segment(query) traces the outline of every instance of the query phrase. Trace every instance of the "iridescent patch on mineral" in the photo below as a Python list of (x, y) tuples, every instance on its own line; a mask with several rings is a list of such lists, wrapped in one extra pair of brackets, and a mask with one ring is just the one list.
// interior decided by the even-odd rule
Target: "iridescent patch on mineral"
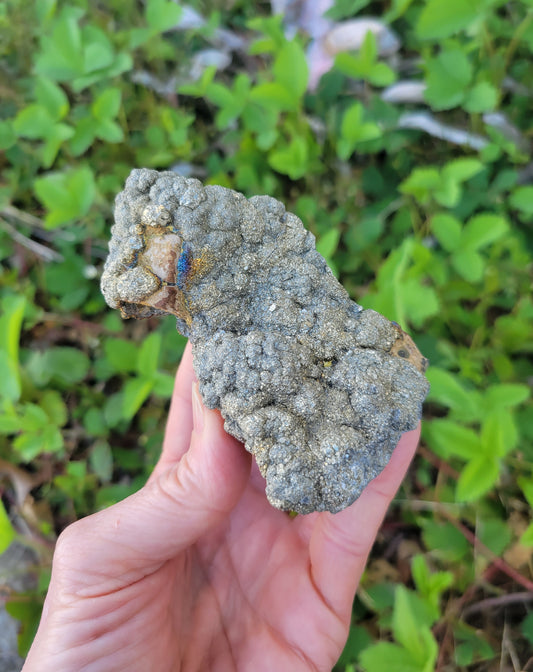
[(197, 180), (184, 178), (174, 173), (134, 169), (116, 200), (114, 227), (100, 287), (109, 306), (120, 309), (123, 316), (141, 318), (170, 312), (177, 317), (177, 329), (192, 341), (194, 367), (205, 406), (220, 409), (227, 431), (241, 441), (254, 457), (266, 481), (266, 494), (273, 507), (304, 513), (316, 511), (338, 512), (353, 503), (368, 483), (383, 470), (403, 432), (416, 428), (428, 387), (424, 374), (427, 363), (409, 337), (392, 321), (353, 302), (315, 248), (315, 238), (282, 203), (267, 195), (249, 198), (221, 186), (204, 186)]

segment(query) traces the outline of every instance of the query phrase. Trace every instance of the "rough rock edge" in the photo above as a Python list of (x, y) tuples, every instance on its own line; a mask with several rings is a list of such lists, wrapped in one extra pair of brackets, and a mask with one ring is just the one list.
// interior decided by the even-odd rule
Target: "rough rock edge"
[(265, 195), (246, 199), (242, 194), (217, 186), (204, 186), (197, 180), (145, 169), (133, 171), (116, 200), (114, 228), (102, 279), (102, 290), (109, 305), (120, 309), (124, 317), (142, 317), (169, 312), (177, 316), (177, 328), (192, 341), (194, 366), (206, 406), (221, 409), (227, 431), (245, 443), (266, 479), (268, 500), (277, 508), (303, 513), (328, 510), (336, 513), (352, 503), (367, 484), (382, 471), (402, 433), (417, 427), (428, 385), (423, 373), (427, 364), (412, 341), (395, 323), (352, 302), (315, 248), (314, 236), (278, 201)]

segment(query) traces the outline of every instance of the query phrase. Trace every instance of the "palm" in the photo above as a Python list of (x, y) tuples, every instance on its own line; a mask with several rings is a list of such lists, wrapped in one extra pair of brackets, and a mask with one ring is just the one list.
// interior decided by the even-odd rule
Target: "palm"
[[(124, 639), (134, 642), (127, 660), (122, 660), (118, 669), (141, 670), (154, 669), (215, 670), (331, 670), (342, 649), (347, 633), (352, 594), (346, 593), (342, 613), (336, 613), (327, 603), (313, 579), (309, 552), (308, 529), (303, 529), (299, 519), (294, 520), (271, 507), (265, 499), (258, 474), (254, 473), (238, 505), (227, 519), (194, 545), (140, 581), (126, 587), (117, 610), (117, 594), (111, 595), (115, 610), (123, 615)], [(109, 604), (102, 598), (101, 611), (108, 614)], [(139, 620), (130, 617), (140, 609), (143, 615)], [(103, 669), (113, 669), (107, 661)], [(309, 529), (309, 517), (304, 519)]]
[[(353, 596), (378, 527), (414, 453), (419, 432), (405, 433), (388, 466), (352, 506), (338, 514), (318, 513), (293, 518), (271, 507), (266, 499), (262, 476), (240, 444), (224, 432), (219, 413), (203, 410), (191, 387), (194, 376), (188, 350), (178, 374), (162, 455), (146, 487), (126, 500), (70, 526), (61, 536), (56, 549), (52, 579), (41, 624), (23, 672), (83, 669), (93, 672), (134, 671), (258, 670), (331, 670), (342, 649), (348, 630)], [(192, 430), (192, 406), (196, 407), (196, 430)]]

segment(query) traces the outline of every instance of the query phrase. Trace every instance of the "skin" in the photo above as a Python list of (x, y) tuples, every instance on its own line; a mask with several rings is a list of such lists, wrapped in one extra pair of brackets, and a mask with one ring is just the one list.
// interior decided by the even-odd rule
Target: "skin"
[(355, 504), (338, 514), (316, 513), (293, 518), (269, 505), (264, 493), (264, 481), (242, 445), (224, 432), (220, 413), (203, 408), (193, 374), (191, 352), (188, 346), (178, 372), (161, 458), (148, 482), (140, 491), (112, 507), (72, 524), (60, 535), (54, 557), (52, 577), (39, 629), (22, 672), (32, 672), (194, 671), (207, 670), (214, 672), (292, 670), (331, 670), (343, 649), (349, 629), (353, 598), (370, 550), (388, 506), (406, 472), (417, 445), (419, 430), (404, 434), (384, 472), (372, 481)]

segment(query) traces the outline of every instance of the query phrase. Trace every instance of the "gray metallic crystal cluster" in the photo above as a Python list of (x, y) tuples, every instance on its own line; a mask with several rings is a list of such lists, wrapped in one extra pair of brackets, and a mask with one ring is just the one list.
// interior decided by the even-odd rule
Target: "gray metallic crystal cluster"
[(246, 199), (242, 194), (219, 186), (206, 186), (173, 173), (134, 169), (116, 200), (114, 225), (101, 285), (108, 305), (120, 309), (124, 317), (144, 317), (164, 313), (176, 314), (178, 330), (192, 341), (194, 366), (203, 399), (207, 407), (220, 409), (228, 432), (246, 444), (266, 479), (266, 494), (273, 507), (304, 513), (315, 511), (338, 512), (351, 504), (386, 465), (402, 433), (417, 427), (428, 385), (423, 373), (427, 364), (408, 335), (382, 315), (354, 304), (315, 248), (315, 238), (295, 215), (286, 211), (282, 203), (266, 195)]

